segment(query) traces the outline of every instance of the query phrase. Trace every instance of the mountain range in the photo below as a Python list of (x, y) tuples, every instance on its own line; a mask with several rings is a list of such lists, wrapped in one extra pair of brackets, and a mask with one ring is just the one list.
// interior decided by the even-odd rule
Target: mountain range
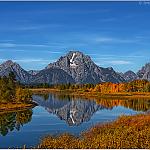
[(136, 73), (132, 72), (131, 70), (124, 73), (119, 73), (115, 71), (112, 67), (104, 68), (97, 65), (91, 60), (90, 56), (86, 55), (79, 51), (69, 51), (65, 56), (61, 56), (56, 62), (48, 64), (44, 69), (38, 71), (36, 70), (25, 71), (20, 65), (10, 60), (9, 60), (5, 62), (0, 65), (0, 76), (8, 76), (9, 72), (14, 72), (15, 75), (17, 80), (24, 84), (37, 84), (42, 83), (55, 84), (76, 83), (92, 83), (94, 84), (104, 82), (111, 82), (116, 83), (127, 82), (132, 81), (138, 79), (145, 79), (150, 81), (150, 63), (148, 63), (144, 66)]

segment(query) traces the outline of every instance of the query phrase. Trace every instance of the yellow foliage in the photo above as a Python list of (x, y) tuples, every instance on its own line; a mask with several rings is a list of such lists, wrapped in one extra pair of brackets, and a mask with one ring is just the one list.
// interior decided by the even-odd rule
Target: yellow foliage
[(20, 102), (27, 102), (31, 100), (31, 96), (32, 96), (31, 92), (27, 89), (23, 89), (19, 87), (19, 88), (16, 89), (16, 100)]
[(54, 137), (48, 136), (43, 139), (39, 145), (38, 148), (52, 148), (50, 149), (57, 148), (61, 148), (65, 149), (69, 148), (90, 149), (110, 149), (108, 148), (115, 149), (132, 149), (130, 148), (139, 149), (149, 149), (150, 147), (150, 125), (149, 127), (150, 121), (150, 115), (149, 115), (139, 114), (141, 115), (131, 116), (123, 116), (119, 118), (119, 119), (112, 123), (102, 124), (100, 124), (92, 128), (88, 131), (84, 133), (79, 138), (68, 134), (64, 134), (57, 137)]

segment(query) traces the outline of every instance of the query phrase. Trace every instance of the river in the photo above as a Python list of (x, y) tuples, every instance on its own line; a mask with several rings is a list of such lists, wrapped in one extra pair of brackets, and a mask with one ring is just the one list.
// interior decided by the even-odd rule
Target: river
[(73, 96), (65, 95), (61, 95), (49, 93), (50, 94), (38, 95), (33, 95), (33, 100), (39, 105), (31, 109), (23, 111), (19, 111), (6, 113), (0, 113), (0, 148), (22, 148), (24, 144), (28, 148), (36, 146), (39, 142), (42, 137), (49, 134), (54, 135), (58, 135), (58, 134), (67, 132), (78, 136), (81, 132), (86, 130), (98, 123), (102, 123), (112, 121), (116, 119), (122, 115), (133, 115), (139, 113), (147, 112), (150, 108), (150, 100), (137, 100), (139, 99), (131, 100), (122, 100), (100, 99), (96, 101), (91, 99), (87, 100), (81, 98), (77, 98)]

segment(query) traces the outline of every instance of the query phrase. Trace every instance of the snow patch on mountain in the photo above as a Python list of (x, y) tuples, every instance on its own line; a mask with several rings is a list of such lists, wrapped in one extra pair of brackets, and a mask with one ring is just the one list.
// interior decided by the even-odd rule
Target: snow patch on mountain
[(74, 59), (76, 55), (77, 54), (73, 53), (72, 58), (70, 60), (70, 66), (73, 67), (77, 67), (76, 62), (75, 64)]

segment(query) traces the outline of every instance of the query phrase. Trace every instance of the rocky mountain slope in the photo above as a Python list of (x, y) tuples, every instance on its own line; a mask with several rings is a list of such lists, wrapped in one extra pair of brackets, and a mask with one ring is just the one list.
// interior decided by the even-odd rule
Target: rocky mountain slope
[(150, 63), (146, 63), (148, 64), (144, 64), (146, 65), (142, 67), (137, 73), (139, 79), (145, 79), (149, 81), (150, 81)]
[(20, 65), (16, 63), (11, 61), (12, 60), (9, 60), (0, 65), (0, 76), (8, 76), (10, 72), (13, 72), (15, 75), (17, 80), (21, 82), (22, 83), (26, 84), (29, 83), (32, 77), (32, 75), (31, 75), (26, 71), (22, 68), (21, 67)]
[(18, 64), (9, 60), (5, 62), (0, 65), (0, 76), (8, 76), (9, 73), (13, 71), (16, 76), (16, 79), (22, 83), (27, 84), (35, 84), (44, 83), (53, 84), (74, 83), (95, 83), (93, 84), (104, 82), (111, 82), (115, 83), (126, 82), (132, 81), (138, 79), (145, 79), (150, 81), (150, 63), (148, 63), (140, 69), (137, 73), (137, 74), (132, 71), (128, 71), (124, 73), (119, 73), (114, 71), (112, 67), (106, 68), (100, 67), (95, 64), (88, 55), (84, 55), (82, 52), (76, 51), (71, 51), (65, 56), (61, 56), (56, 62), (52, 63), (51, 63), (44, 69), (40, 71), (36, 71), (32, 70), (28, 71), (25, 70)]
[(89, 56), (85, 55), (81, 52), (77, 51), (70, 51), (66, 56), (60, 57), (61, 58), (57, 61), (53, 63), (51, 63), (45, 68), (58, 68), (63, 70), (69, 74), (74, 79), (76, 83), (92, 83), (109, 82), (119, 83), (125, 81), (123, 77), (122, 77), (111, 68), (103, 68), (98, 66), (93, 62)]
[(127, 81), (125, 82), (128, 82), (138, 79), (138, 78), (137, 74), (130, 70), (128, 71), (123, 74), (122, 73), (122, 77)]
[(32, 75), (35, 75), (41, 71), (37, 70), (29, 70), (28, 73)]
[(55, 84), (59, 84), (57, 83), (61, 84), (70, 83), (75, 83), (74, 79), (68, 74), (63, 70), (58, 68), (48, 68), (50, 69), (45, 69), (40, 71), (40, 72), (33, 76), (31, 82), (30, 80), (30, 84), (38, 84), (42, 83)]

